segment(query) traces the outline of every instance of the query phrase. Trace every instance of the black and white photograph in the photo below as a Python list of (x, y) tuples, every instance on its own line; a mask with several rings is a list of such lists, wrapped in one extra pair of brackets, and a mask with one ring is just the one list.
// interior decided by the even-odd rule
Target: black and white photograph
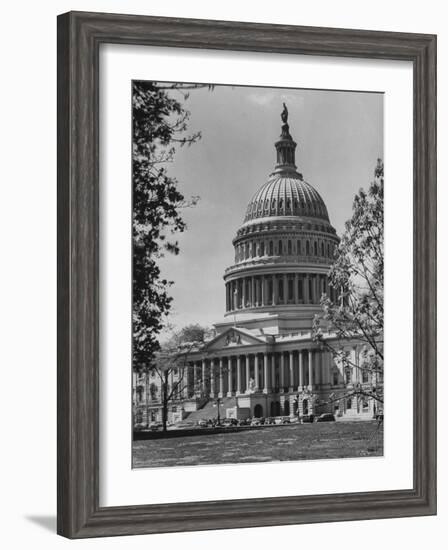
[(132, 81), (133, 266), (133, 388), (133, 468), (370, 457), (383, 455), (383, 268), (383, 93), (336, 90), (292, 89), (168, 82)]

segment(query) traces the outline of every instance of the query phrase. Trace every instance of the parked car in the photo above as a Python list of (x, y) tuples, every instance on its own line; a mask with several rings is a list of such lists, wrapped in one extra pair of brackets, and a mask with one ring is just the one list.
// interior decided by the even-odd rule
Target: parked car
[(149, 426), (150, 431), (158, 431), (162, 429), (163, 427), (164, 426), (160, 423), (154, 423)]
[(286, 416), (281, 418), (281, 422), (279, 423), (284, 424), (290, 424), (291, 422), (291, 420), (289, 416)]
[(317, 418), (316, 422), (334, 422), (335, 420), (335, 416), (331, 413), (323, 413)]
[(304, 423), (313, 423), (314, 421), (314, 415), (312, 414), (302, 415), (301, 422)]
[(247, 419), (241, 419), (238, 421), (238, 425), (243, 426), (245, 426), (250, 425), (251, 421), (249, 418), (245, 418)]
[(205, 419), (200, 419), (197, 423), (198, 426), (204, 428), (208, 427), (209, 423), (209, 421)]
[(251, 426), (259, 426), (261, 425), (260, 418), (253, 418), (250, 423)]
[(235, 418), (226, 418), (223, 420), (223, 424), (225, 427), (229, 427), (238, 425), (238, 420)]

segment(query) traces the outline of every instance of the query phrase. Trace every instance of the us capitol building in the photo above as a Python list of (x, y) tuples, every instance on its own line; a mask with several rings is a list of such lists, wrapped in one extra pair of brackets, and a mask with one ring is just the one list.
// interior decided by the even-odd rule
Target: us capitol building
[[(244, 418), (248, 417), (295, 416), (333, 412), (338, 419), (361, 418), (371, 419), (376, 412), (373, 400), (357, 396), (337, 400), (357, 383), (370, 388), (375, 383), (363, 369), (349, 369), (335, 363), (330, 352), (312, 339), (313, 316), (322, 312), (319, 298), (326, 292), (333, 300), (337, 298), (328, 283), (327, 276), (339, 239), (330, 221), (326, 205), (317, 190), (303, 178), (295, 163), (296, 143), (289, 132), (288, 111), (284, 105), (280, 138), (275, 144), (277, 161), (273, 172), (250, 200), (242, 224), (233, 240), (235, 261), (224, 273), (226, 310), (224, 321), (216, 324), (214, 338), (193, 348), (188, 355), (186, 365), (170, 372), (172, 385), (182, 377), (178, 395), (169, 403), (168, 420), (175, 423), (184, 420), (195, 422), (201, 419), (215, 418), (218, 399), (222, 417)], [(134, 423), (148, 423), (161, 420), (160, 379), (154, 374), (134, 375)], [(359, 365), (362, 346), (354, 343), (345, 350), (353, 364)]]

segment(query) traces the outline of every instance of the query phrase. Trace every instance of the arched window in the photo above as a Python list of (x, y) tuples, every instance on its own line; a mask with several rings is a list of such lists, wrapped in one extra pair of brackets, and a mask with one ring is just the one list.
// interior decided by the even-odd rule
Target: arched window
[(299, 239), (297, 242), (297, 254), (300, 255), (302, 254), (301, 247), (301, 242)]
[(302, 402), (302, 409), (303, 415), (308, 415), (308, 400), (306, 399), (305, 398)]
[(321, 256), (325, 256), (324, 244), (322, 241), (321, 246)]
[(263, 240), (260, 244), (260, 256), (264, 256), (265, 253), (264, 248), (264, 242)]
[(283, 254), (283, 249), (282, 242), (283, 241), (279, 240), (278, 245), (278, 254), (281, 255)]
[(318, 246), (316, 240), (314, 243), (314, 255), (317, 256), (318, 254)]
[(274, 246), (273, 241), (270, 241), (269, 244), (269, 255), (272, 256), (274, 255)]
[(310, 254), (310, 244), (308, 240), (306, 242), (306, 255), (309, 256)]
[(292, 255), (292, 244), (291, 240), (288, 240), (288, 255)]

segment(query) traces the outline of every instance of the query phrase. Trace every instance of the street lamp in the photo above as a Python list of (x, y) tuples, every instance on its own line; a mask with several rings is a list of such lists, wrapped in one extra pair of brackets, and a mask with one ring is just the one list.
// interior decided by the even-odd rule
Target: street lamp
[(221, 424), (220, 417), (220, 410), (221, 398), (218, 397), (215, 401), (215, 406), (217, 406), (217, 423), (220, 427)]

